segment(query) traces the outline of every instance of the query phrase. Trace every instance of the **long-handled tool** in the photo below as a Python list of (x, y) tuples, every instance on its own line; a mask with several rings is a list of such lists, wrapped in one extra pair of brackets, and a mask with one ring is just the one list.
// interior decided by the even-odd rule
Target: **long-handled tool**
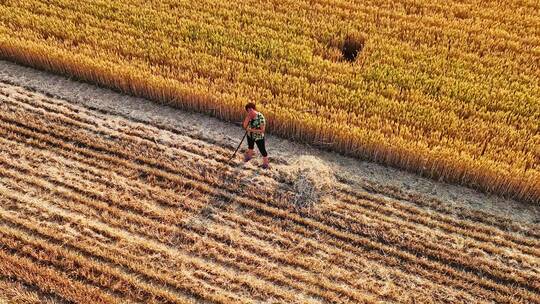
[(244, 140), (247, 135), (248, 132), (246, 131), (244, 134), (244, 135), (238, 146), (231, 157), (228, 160), (229, 163), (235, 156), (237, 152), (242, 144)]

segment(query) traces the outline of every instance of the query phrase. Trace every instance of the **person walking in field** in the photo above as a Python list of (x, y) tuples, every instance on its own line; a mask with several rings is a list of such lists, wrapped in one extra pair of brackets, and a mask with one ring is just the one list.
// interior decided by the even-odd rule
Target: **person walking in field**
[(265, 147), (265, 133), (266, 121), (264, 115), (256, 110), (256, 107), (254, 103), (251, 102), (245, 105), (245, 107), (247, 114), (243, 122), (243, 126), (247, 133), (248, 150), (246, 152), (244, 156), (244, 161), (246, 162), (253, 158), (254, 151), (254, 147), (256, 143), (258, 149), (263, 157), (262, 169), (269, 169), (269, 163), (268, 154)]

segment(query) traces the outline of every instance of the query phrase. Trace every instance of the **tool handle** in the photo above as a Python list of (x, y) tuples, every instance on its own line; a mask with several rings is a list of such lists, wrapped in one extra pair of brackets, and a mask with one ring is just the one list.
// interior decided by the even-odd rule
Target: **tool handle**
[(247, 135), (248, 132), (246, 131), (244, 134), (244, 135), (238, 146), (231, 157), (230, 156), (229, 161), (233, 159), (235, 156), (240, 147), (244, 140)]

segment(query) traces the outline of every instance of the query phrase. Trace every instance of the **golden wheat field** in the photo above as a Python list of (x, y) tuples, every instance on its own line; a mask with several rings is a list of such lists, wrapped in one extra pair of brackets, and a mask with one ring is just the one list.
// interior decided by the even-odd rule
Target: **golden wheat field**
[(248, 100), (255, 100), (270, 120), (269, 129), (275, 134), (455, 183), (529, 202), (540, 202), (540, 2), (532, 0), (488, 1), (379, 0), (359, 1), (329, 0), (220, 1), (62, 0), (2, 0), (0, 4), (0, 58), (71, 76), (131, 94), (210, 114), (226, 120), (240, 120), (243, 104)]
[[(234, 148), (202, 140), (171, 127), (149, 123), (34, 92), (12, 84), (0, 83), (0, 298), (10, 303), (492, 303), (540, 303), (540, 231), (532, 226), (485, 213), (451, 206), (438, 201), (375, 185), (367, 191), (336, 180), (329, 198), (308, 208), (297, 208), (290, 204), (291, 195), (290, 180), (278, 169), (266, 171), (251, 167), (238, 170), (226, 161)], [(247, 182), (256, 174), (264, 183)]]

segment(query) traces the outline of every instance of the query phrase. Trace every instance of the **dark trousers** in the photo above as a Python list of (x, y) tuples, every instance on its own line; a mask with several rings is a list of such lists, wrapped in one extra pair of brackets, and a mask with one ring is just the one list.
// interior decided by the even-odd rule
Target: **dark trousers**
[(258, 148), (258, 149), (263, 157), (267, 157), (267, 152), (265, 148), (265, 140), (264, 138), (259, 140), (254, 140), (249, 136), (247, 136), (248, 148), (250, 149), (254, 149), (254, 145), (256, 144)]

